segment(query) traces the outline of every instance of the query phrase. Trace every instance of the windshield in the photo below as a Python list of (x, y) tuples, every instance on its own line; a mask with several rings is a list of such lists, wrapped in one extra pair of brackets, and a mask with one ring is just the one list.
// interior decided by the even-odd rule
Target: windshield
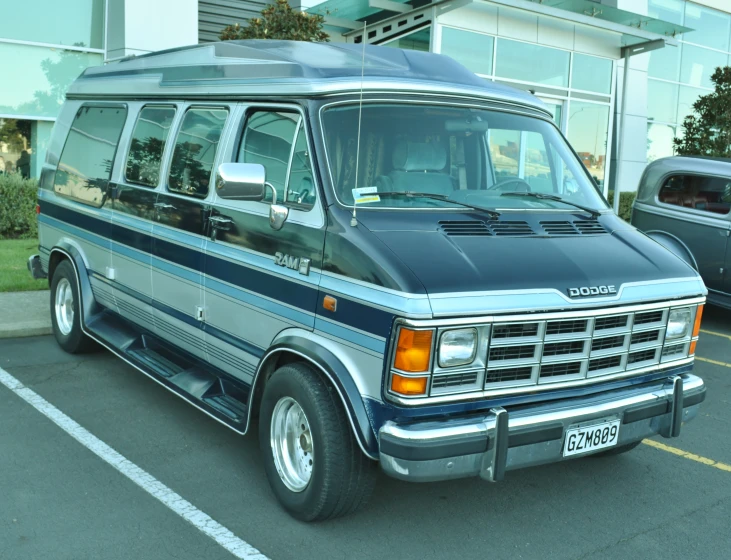
[[(496, 209), (550, 209), (576, 211), (556, 197), (593, 209), (604, 210), (606, 206), (578, 159), (553, 125), (540, 119), (504, 112), (464, 107), (397, 103), (364, 103), (362, 109), (359, 158), (357, 159), (359, 109), (357, 104), (327, 108), (323, 114), (323, 126), (329, 165), (336, 195), (341, 203), (349, 206), (354, 204), (354, 189), (358, 186), (358, 207), (395, 208), (434, 208), (459, 207), (445, 199)], [(544, 193), (553, 197), (512, 196), (508, 193)], [(440, 197), (398, 196), (400, 192), (426, 193)], [(380, 198), (378, 192), (390, 193)]]

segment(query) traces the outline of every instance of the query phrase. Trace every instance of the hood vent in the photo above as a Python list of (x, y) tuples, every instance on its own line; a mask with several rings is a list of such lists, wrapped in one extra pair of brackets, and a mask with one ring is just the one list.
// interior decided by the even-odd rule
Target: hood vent
[(536, 234), (527, 222), (523, 221), (494, 221), (489, 224), (495, 236), (532, 236)]
[(440, 230), (449, 236), (488, 236), (493, 235), (485, 222), (477, 220), (465, 220), (463, 221), (439, 221)]
[(594, 234), (606, 234), (607, 232), (603, 226), (596, 220), (582, 220), (580, 221), (541, 221), (540, 223), (545, 233), (551, 236), (589, 235)]

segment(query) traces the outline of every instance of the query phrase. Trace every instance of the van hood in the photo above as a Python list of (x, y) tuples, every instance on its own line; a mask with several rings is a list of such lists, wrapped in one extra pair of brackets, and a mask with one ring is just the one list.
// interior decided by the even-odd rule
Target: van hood
[[(397, 219), (385, 212), (362, 212), (358, 217), (359, 221), (384, 243), (418, 278), (429, 295), (459, 293), (528, 290), (556, 290), (568, 298), (570, 288), (614, 286), (619, 294), (622, 286), (632, 283), (661, 282), (668, 279), (698, 279), (698, 274), (679, 258), (614, 215), (602, 215), (594, 222), (581, 213), (503, 215), (497, 220), (490, 221), (483, 215), (470, 212), (443, 214), (420, 213), (418, 217), (405, 214)], [(577, 229), (570, 224), (586, 225), (590, 220), (599, 225), (598, 233), (565, 233)], [(704, 292), (702, 283), (698, 280), (698, 293)], [(545, 226), (548, 221), (554, 222), (555, 226)]]

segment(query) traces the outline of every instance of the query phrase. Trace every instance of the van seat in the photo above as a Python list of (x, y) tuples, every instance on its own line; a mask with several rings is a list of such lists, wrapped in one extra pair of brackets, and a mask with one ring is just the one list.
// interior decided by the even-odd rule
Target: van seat
[(393, 190), (398, 191), (413, 191), (434, 194), (443, 194), (447, 195), (454, 190), (451, 176), (444, 171), (447, 163), (447, 154), (443, 145), (436, 143), (420, 143), (403, 140), (398, 142), (393, 153), (392, 161), (394, 169), (390, 174)]

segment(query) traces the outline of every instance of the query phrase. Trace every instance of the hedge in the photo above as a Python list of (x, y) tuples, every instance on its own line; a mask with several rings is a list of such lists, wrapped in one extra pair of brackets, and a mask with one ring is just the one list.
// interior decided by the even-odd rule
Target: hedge
[(18, 172), (9, 174), (0, 174), (0, 239), (29, 239), (37, 237), (37, 224), (36, 211), (38, 183), (35, 179), (24, 179)]
[[(619, 216), (625, 221), (629, 222), (631, 218), (632, 205), (636, 197), (636, 192), (620, 192), (619, 211)], [(610, 190), (608, 193), (608, 202), (613, 206), (614, 196), (614, 191)]]

